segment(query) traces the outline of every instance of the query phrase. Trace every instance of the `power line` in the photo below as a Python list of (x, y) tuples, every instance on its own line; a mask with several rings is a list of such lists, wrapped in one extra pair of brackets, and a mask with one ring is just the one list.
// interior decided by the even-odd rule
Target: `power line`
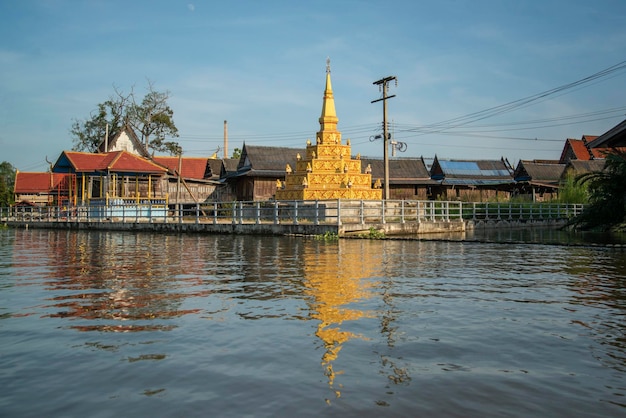
[[(552, 118), (502, 122), (490, 124), (481, 124), (465, 128), (473, 131), (455, 131), (459, 134), (489, 132), (503, 132), (555, 127), (572, 124), (579, 124), (625, 116), (626, 106), (624, 106), (577, 114), (568, 115)], [(310, 132), (292, 132), (274, 133), (229, 135), (230, 139), (237, 141), (268, 142), (285, 139), (290, 139), (294, 141), (300, 141), (306, 137), (311, 137)], [(377, 123), (368, 124), (343, 127), (341, 132), (346, 136), (350, 136), (352, 140), (365, 139), (369, 138), (373, 132), (381, 131), (381, 125)], [(398, 134), (411, 133), (415, 135), (403, 135), (402, 138), (413, 137), (428, 134), (445, 134), (450, 135), (454, 133), (447, 130), (437, 131), (421, 132), (427, 125), (417, 125), (394, 122), (389, 123)], [(183, 134), (177, 138), (182, 139), (186, 142), (195, 142), (223, 141), (223, 136), (217, 135)], [(515, 126), (533, 125), (541, 124), (543, 125), (517, 128)], [(604, 117), (594, 117), (594, 116), (608, 115)], [(488, 129), (502, 127), (504, 129)], [(564, 121), (568, 123), (555, 123)], [(481, 130), (478, 128), (486, 128)]]
[(619, 71), (626, 69), (626, 60), (618, 63), (584, 78), (524, 98), (512, 101), (504, 104), (443, 121), (417, 128), (416, 131), (424, 134), (441, 132), (469, 124), (515, 110), (537, 101), (574, 88), (598, 79), (602, 78)]
[[(476, 125), (476, 122), (524, 108), (536, 104), (541, 101), (561, 96), (610, 78), (618, 77), (618, 73), (626, 68), (626, 61), (622, 61), (581, 79), (529, 96), (500, 105), (435, 123), (422, 126), (398, 123), (391, 123), (398, 139), (409, 138), (431, 134), (444, 134), (452, 136), (460, 136), (529, 141), (559, 142), (563, 139), (530, 138), (507, 136), (491, 136), (486, 134), (491, 133), (520, 131), (585, 123), (618, 117), (623, 117), (626, 107), (618, 107), (596, 111), (550, 118)], [(230, 134), (229, 138), (234, 141), (243, 141), (259, 143), (281, 141), (298, 145), (303, 138), (307, 138), (312, 136), (310, 131), (292, 131), (286, 132), (251, 134)], [(376, 123), (351, 126), (342, 127), (343, 135), (351, 137), (354, 144), (367, 143), (372, 133), (381, 131), (381, 125)], [(188, 142), (223, 142), (223, 136), (217, 135), (182, 134), (179, 138)], [(461, 126), (466, 129), (460, 131)]]
[[(504, 129), (488, 129), (457, 131), (446, 131), (433, 133), (437, 135), (458, 136), (471, 136), (488, 138), (490, 136), (484, 133), (508, 132), (533, 130), (543, 128), (548, 128), (560, 126), (567, 126), (595, 121), (611, 119), (615, 118), (615, 116), (607, 116), (607, 117), (588, 119), (577, 121), (571, 121), (564, 123), (558, 123), (535, 126)], [(401, 132), (403, 134), (397, 136), (398, 139), (418, 137), (424, 135), (420, 133), (414, 133), (414, 131), (410, 129), (398, 129), (397, 132)], [(496, 138), (509, 139), (522, 139), (537, 140), (537, 138), (517, 138), (511, 137), (499, 136)], [(549, 141), (562, 141), (562, 139), (552, 139)], [(406, 133), (413, 133), (408, 135), (401, 135)]]
[[(622, 107), (619, 107), (584, 113), (563, 116), (551, 118), (520, 121), (512, 121), (496, 123), (484, 125), (474, 125), (470, 128), (490, 128), (502, 126), (506, 127), (520, 125), (545, 124), (543, 123), (566, 121), (579, 119), (583, 119), (585, 120), (573, 122), (576, 123), (583, 123), (589, 121), (601, 120), (618, 116), (623, 116), (623, 113), (626, 112), (626, 106)], [(419, 126), (406, 124), (394, 124), (394, 128), (402, 130), (418, 130), (423, 128)], [(603, 118), (586, 119), (587, 118), (604, 115), (608, 115), (609, 114), (613, 115)], [(548, 125), (551, 126), (559, 126), (562, 124), (557, 124), (555, 125)]]

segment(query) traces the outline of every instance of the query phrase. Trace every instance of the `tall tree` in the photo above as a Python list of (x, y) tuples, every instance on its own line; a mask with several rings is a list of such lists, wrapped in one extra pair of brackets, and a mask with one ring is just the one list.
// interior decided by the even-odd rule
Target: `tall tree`
[(174, 113), (167, 102), (170, 96), (170, 92), (160, 92), (155, 90), (153, 83), (148, 82), (148, 92), (139, 104), (136, 100), (134, 90), (126, 94), (114, 87), (116, 93), (104, 102), (97, 105), (97, 109), (87, 118), (83, 120), (74, 120), (70, 132), (73, 137), (73, 150), (94, 152), (106, 137), (108, 124), (108, 137), (113, 137), (126, 126), (131, 127), (139, 135), (142, 142), (148, 151), (166, 152), (173, 155), (182, 154), (182, 149), (177, 142), (165, 140), (169, 137), (178, 137), (178, 130), (175, 125), (173, 118)]
[(582, 214), (573, 221), (575, 225), (584, 229), (607, 229), (618, 224), (625, 222), (626, 212), (626, 152), (615, 152), (607, 155), (604, 170), (597, 172), (584, 173), (576, 179), (578, 183), (588, 185), (589, 203), (585, 208)]
[(5, 162), (0, 163), (0, 207), (7, 207), (14, 203), (14, 196), (13, 191), (15, 182), (16, 170), (9, 162), (3, 161)]

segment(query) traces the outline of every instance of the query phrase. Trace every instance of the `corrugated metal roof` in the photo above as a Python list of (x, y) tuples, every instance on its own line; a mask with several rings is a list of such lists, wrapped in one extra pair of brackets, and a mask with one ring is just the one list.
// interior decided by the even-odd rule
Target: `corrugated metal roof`
[[(395, 158), (389, 160), (389, 179), (390, 183), (407, 184), (415, 183), (419, 180), (430, 180), (430, 175), (422, 159), (420, 158)], [(372, 170), (372, 179), (384, 177), (384, 160), (373, 158), (361, 158), (361, 166), (363, 173), (369, 163)]]
[(565, 164), (537, 162), (521, 160), (516, 169), (514, 177), (516, 181), (528, 181), (549, 183), (554, 182), (558, 182), (562, 175), (565, 168)]
[(573, 171), (575, 175), (581, 174), (594, 171), (603, 171), (605, 164), (604, 158), (599, 160), (589, 160), (585, 161), (579, 160), (571, 160), (568, 164), (565, 172)]
[(248, 168), (252, 168), (259, 171), (267, 170), (276, 171), (282, 171), (284, 173), (287, 162), (295, 169), (296, 158), (298, 153), (302, 156), (306, 155), (306, 150), (297, 148), (259, 146), (249, 145), (244, 145), (242, 152), (242, 157), (237, 168), (239, 170)]
[(474, 178), (497, 177), (502, 178), (511, 177), (511, 174), (503, 162), (498, 160), (483, 160), (471, 161), (449, 160), (437, 160), (445, 178), (455, 177)]
[(441, 185), (452, 185), (475, 186), (487, 186), (504, 185), (508, 185), (514, 183), (512, 179), (479, 179), (457, 178), (446, 178), (441, 181)]

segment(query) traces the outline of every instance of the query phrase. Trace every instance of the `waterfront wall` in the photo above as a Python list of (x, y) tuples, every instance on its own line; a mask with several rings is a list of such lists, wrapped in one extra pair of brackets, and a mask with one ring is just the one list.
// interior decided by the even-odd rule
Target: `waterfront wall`
[(237, 224), (229, 223), (215, 224), (209, 223), (171, 222), (167, 223), (161, 222), (156, 223), (142, 222), (63, 222), (33, 222), (7, 221), (5, 226), (21, 228), (41, 228), (75, 230), (102, 231), (125, 231), (171, 233), (196, 233), (219, 234), (264, 235), (316, 235), (328, 233), (338, 234), (340, 229), (335, 225), (291, 224)]
[[(357, 201), (334, 200), (307, 202), (232, 202), (225, 204), (198, 205), (194, 208), (171, 208), (167, 211), (156, 212), (151, 210), (140, 212), (135, 208), (117, 207), (106, 213), (110, 216), (95, 216), (88, 206), (61, 210), (57, 208), (39, 208), (27, 212), (0, 210), (0, 222), (13, 227), (70, 229), (77, 230), (102, 230), (231, 234), (276, 235), (317, 235), (331, 233), (341, 236), (366, 234), (375, 231), (389, 235), (416, 235), (458, 232), (482, 228), (522, 228), (540, 226), (544, 227), (561, 226), (582, 210), (582, 206), (557, 204), (534, 204), (442, 202), (438, 201)], [(141, 216), (147, 213), (157, 216)]]
[(328, 234), (335, 234), (339, 236), (352, 236), (367, 235), (374, 231), (390, 236), (429, 235), (445, 233), (457, 233), (480, 229), (515, 228), (532, 228), (536, 227), (555, 228), (565, 225), (565, 221), (544, 220), (522, 221), (476, 221), (455, 220), (451, 221), (410, 222), (402, 224), (390, 223), (342, 224), (274, 224), (270, 223), (248, 224), (227, 223), (219, 224), (206, 223), (174, 222), (167, 223), (131, 222), (34, 222), (12, 221), (5, 222), (6, 226), (21, 228), (40, 228), (95, 231), (124, 231), (170, 233), (194, 233), (217, 234), (253, 235), (302, 235), (307, 236)]

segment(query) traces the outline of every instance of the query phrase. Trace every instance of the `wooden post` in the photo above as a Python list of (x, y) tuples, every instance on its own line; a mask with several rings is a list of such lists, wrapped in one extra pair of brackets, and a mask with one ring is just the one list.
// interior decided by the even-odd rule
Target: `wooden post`
[(182, 153), (180, 153), (179, 156), (178, 164), (177, 179), (176, 202), (175, 206), (176, 210), (176, 213), (178, 213), (179, 217), (182, 217), (182, 213), (180, 211), (180, 186), (181, 182), (182, 160)]

